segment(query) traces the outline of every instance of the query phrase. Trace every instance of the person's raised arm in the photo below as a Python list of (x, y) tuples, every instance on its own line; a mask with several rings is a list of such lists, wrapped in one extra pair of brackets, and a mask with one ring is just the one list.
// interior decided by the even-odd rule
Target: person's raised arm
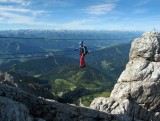
[(80, 49), (80, 47), (79, 47), (75, 49), (73, 50), (76, 51)]

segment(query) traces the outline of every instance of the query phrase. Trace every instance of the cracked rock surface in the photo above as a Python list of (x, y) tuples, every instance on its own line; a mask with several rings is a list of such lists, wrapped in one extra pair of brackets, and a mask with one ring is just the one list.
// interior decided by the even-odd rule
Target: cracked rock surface
[[(41, 97), (38, 97), (29, 93), (25, 91), (20, 88), (4, 83), (1, 79), (4, 80), (4, 78), (0, 78), (0, 81), (1, 81), (0, 86), (0, 121), (127, 121), (126, 119), (130, 117), (126, 116), (122, 116), (110, 114), (91, 109), (83, 107), (79, 107), (67, 104), (63, 104), (50, 99), (45, 99)], [(1, 72), (1, 77), (3, 77), (7, 78), (8, 81), (10, 81), (10, 78), (8, 78), (4, 76), (7, 74), (3, 74)], [(14, 80), (15, 79), (11, 78), (12, 79)]]
[(95, 109), (114, 114), (125, 114), (129, 116), (132, 120), (153, 121), (160, 121), (160, 33), (156, 32), (147, 32), (142, 35), (142, 37), (135, 39), (132, 43), (130, 51), (130, 55), (128, 65), (127, 63), (126, 68), (122, 73), (114, 87), (114, 88), (111, 93), (110, 98), (97, 98), (91, 103), (90, 108)]

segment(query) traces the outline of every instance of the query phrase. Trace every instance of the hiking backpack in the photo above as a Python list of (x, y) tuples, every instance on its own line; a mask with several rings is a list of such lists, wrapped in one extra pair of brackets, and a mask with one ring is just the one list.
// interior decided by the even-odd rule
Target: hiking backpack
[(84, 45), (85, 51), (86, 49), (85, 54), (88, 54), (89, 53), (88, 48), (87, 46), (85, 46)]

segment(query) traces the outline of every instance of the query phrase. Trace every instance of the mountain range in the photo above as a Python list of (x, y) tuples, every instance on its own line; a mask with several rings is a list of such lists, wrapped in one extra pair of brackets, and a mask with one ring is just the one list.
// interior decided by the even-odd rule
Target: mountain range
[[(140, 32), (103, 31), (45, 31), (37, 30), (39, 31), (29, 30), (20, 30), (16, 31), (1, 31), (0, 34), (1, 47), (0, 51), (1, 59), (0, 70), (3, 72), (7, 72), (16, 74), (17, 78), (22, 76), (31, 82), (35, 79), (27, 77), (33, 77), (44, 82), (47, 82), (42, 85), (46, 85), (42, 88), (45, 88), (56, 95), (58, 101), (66, 103), (73, 103), (77, 104), (81, 101), (88, 106), (91, 101), (96, 97), (102, 95), (109, 96), (111, 90), (115, 82), (124, 68), (128, 60), (129, 51), (131, 38), (140, 35)], [(78, 42), (84, 39), (85, 38), (84, 42), (88, 47), (90, 52), (85, 58), (87, 67), (82, 69), (79, 68), (79, 52), (73, 51), (74, 49), (78, 47)]]
[(140, 36), (142, 33), (143, 32), (125, 31), (100, 31), (74, 30), (76, 31), (68, 30), (60, 30), (62, 31), (54, 30), (10, 30), (6, 31), (0, 31), (0, 40), (11, 41), (18, 42), (29, 47), (32, 46), (38, 47), (47, 50), (60, 50), (60, 51), (67, 48), (74, 48), (78, 46), (78, 42), (84, 40), (86, 45), (87, 45), (94, 50), (97, 48), (103, 48), (107, 46), (116, 45), (120, 43), (126, 42), (130, 42), (133, 38)]
[[(140, 38), (136, 39), (132, 42), (129, 57), (129, 61), (110, 94), (110, 88), (112, 84), (110, 80), (111, 78), (99, 70), (89, 66), (88, 64), (86, 68), (78, 68), (77, 65), (66, 65), (63, 67), (58, 67), (53, 71), (40, 75), (38, 78), (22, 75), (12, 71), (3, 73), (0, 72), (0, 116), (2, 121), (11, 120), (34, 121), (32, 120), (41, 121), (53, 121), (51, 120), (60, 121), (81, 121), (125, 121), (160, 121), (160, 87), (159, 89), (160, 83), (160, 62), (160, 33), (156, 32), (149, 32), (144, 34)], [(89, 100), (95, 98), (92, 102), (89, 108), (84, 107), (84, 104), (87, 105), (89, 104)], [(58, 94), (58, 97), (52, 93)], [(72, 102), (75, 104), (67, 104)], [(74, 105), (79, 103), (79, 106)], [(60, 90), (57, 92), (55, 91)]]

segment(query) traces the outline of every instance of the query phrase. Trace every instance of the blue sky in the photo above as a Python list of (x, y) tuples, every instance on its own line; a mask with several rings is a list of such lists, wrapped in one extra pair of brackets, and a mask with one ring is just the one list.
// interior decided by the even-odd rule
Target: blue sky
[(160, 0), (0, 0), (0, 30), (17, 29), (58, 29), (81, 30), (136, 30), (151, 31), (155, 27), (159, 32), (160, 28)]

